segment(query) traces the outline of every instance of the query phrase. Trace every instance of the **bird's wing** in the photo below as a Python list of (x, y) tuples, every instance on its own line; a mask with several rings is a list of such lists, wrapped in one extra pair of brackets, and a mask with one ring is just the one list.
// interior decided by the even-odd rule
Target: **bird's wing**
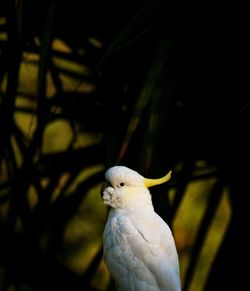
[[(170, 231), (165, 223), (155, 215), (149, 216), (140, 214), (140, 218), (132, 216), (121, 216), (117, 215), (112, 217), (107, 224), (104, 233), (104, 258), (113, 277), (122, 290), (128, 290), (145, 291), (143, 290), (157, 291), (161, 290), (174, 291), (180, 290), (179, 285), (178, 277), (175, 271), (175, 265), (177, 260), (175, 246), (173, 253), (171, 252), (173, 247), (173, 239), (169, 239)], [(166, 246), (169, 242), (170, 246)]]
[(171, 231), (169, 227), (165, 222), (159, 215), (154, 212), (148, 212), (150, 213), (145, 212), (145, 213), (138, 215), (139, 217), (132, 218), (132, 221), (135, 227), (145, 240), (149, 244), (151, 249), (151, 253), (156, 256), (161, 256), (162, 260), (167, 262), (166, 264), (170, 265), (173, 269), (177, 276), (179, 277), (179, 265), (178, 256), (176, 248), (174, 239)]

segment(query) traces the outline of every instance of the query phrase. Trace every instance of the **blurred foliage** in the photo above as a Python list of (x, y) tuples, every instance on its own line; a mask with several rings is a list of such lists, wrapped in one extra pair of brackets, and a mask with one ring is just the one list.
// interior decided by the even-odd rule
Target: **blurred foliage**
[[(231, 50), (224, 38), (229, 24), (224, 20), (225, 6), (216, 2), (202, 3), (179, 1), (125, 1), (114, 3), (110, 1), (57, 1), (5, 0), (0, 2), (0, 291), (42, 291), (113, 290), (114, 286), (102, 259), (102, 233), (107, 214), (99, 193), (105, 170), (115, 164), (122, 164), (132, 168), (149, 177), (159, 177), (173, 168), (173, 176), (169, 184), (155, 187), (151, 192), (155, 209), (172, 228), (179, 253), (183, 291), (246, 290), (250, 287), (244, 262), (248, 262), (249, 239), (247, 234), (249, 183), (249, 141), (247, 136), (249, 131), (249, 18), (243, 3), (233, 1)], [(229, 67), (229, 50), (232, 58), (231, 71)]]

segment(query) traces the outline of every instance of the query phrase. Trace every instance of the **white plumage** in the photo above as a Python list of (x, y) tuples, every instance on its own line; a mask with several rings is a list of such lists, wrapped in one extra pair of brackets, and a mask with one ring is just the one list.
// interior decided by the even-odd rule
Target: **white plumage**
[(101, 189), (104, 204), (110, 206), (110, 211), (103, 235), (103, 243), (104, 259), (111, 274), (116, 283), (118, 290), (125, 291), (181, 291), (178, 257), (173, 237), (170, 229), (160, 216), (155, 212), (152, 204), (151, 197), (148, 187), (163, 183), (169, 180), (171, 173), (159, 179), (146, 179), (138, 173), (124, 166), (116, 166), (107, 170), (105, 177), (106, 181)]

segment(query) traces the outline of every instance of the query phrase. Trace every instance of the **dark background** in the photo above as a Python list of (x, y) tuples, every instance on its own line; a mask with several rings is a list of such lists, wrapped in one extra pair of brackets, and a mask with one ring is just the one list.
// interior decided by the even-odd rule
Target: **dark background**
[[(105, 169), (114, 164), (124, 164), (148, 176), (160, 176), (169, 169), (175, 169), (172, 186), (177, 190), (172, 207), (162, 187), (157, 190), (162, 193), (154, 197), (155, 208), (170, 225), (181, 202), (190, 181), (197, 179), (215, 178), (216, 182), (210, 193), (205, 214), (192, 248), (189, 265), (183, 285), (183, 290), (188, 290), (196, 266), (196, 262), (224, 188), (229, 190), (231, 217), (229, 226), (206, 281), (204, 290), (247, 290), (249, 286), (247, 267), (249, 260), (249, 239), (247, 234), (249, 217), (249, 83), (249, 19), (246, 7), (238, 1), (232, 1), (231, 15), (227, 6), (217, 1), (203, 2), (187, 1), (89, 1), (36, 1), (0, 1), (0, 17), (5, 20), (0, 24), (0, 33), (6, 37), (0, 38), (0, 160), (5, 165), (0, 172), (0, 204), (8, 206), (7, 214), (0, 214), (0, 290), (7, 290), (13, 285), (16, 290), (76, 290), (91, 289), (90, 279), (101, 260), (101, 249), (84, 274), (78, 275), (70, 271), (58, 259), (62, 244), (62, 234), (66, 223), (72, 216), (88, 189), (103, 179), (103, 170), (91, 176), (78, 187), (75, 194), (69, 199), (62, 194), (81, 170), (100, 163)], [(66, 150), (55, 153), (44, 153), (42, 149), (45, 128), (49, 123), (63, 117), (71, 124), (74, 137)], [(20, 91), (20, 66), (24, 59), (24, 52), (40, 55), (36, 63), (38, 70), (34, 94)], [(36, 116), (37, 124), (33, 135), (29, 138), (16, 126), (15, 112), (26, 112)], [(96, 144), (79, 149), (74, 149), (74, 140), (81, 131), (99, 135), (102, 139)], [(87, 81), (95, 86), (93, 91), (82, 93), (78, 88), (67, 90), (61, 76), (63, 72), (78, 80), (80, 85)], [(73, 74), (66, 64), (63, 70), (54, 63), (55, 56), (86, 66), (89, 70), (87, 74)], [(60, 178), (65, 172), (70, 173), (70, 179), (61, 191), (60, 198), (52, 205), (48, 202)], [(39, 199), (38, 206), (30, 211), (27, 200), (27, 191), (31, 184), (35, 186)], [(52, 43), (57, 38), (63, 40), (71, 50), (67, 53), (53, 49)], [(36, 105), (33, 109), (17, 106), (17, 99), (20, 95)], [(51, 99), (47, 97), (48, 71), (56, 89)], [(204, 161), (205, 174), (198, 177), (194, 174), (199, 160)], [(17, 162), (12, 143), (13, 137), (20, 151), (21, 163)], [(41, 248), (40, 240), (44, 232), (49, 233), (49, 238), (45, 249)], [(16, 231), (17, 220), (22, 221), (23, 229), (21, 233)], [(41, 181), (45, 176), (49, 181), (46, 187), (41, 187)], [(101, 44), (96, 46), (88, 40), (93, 37)], [(52, 109), (56, 107), (61, 110), (57, 115)], [(230, 23), (232, 33), (230, 38)]]

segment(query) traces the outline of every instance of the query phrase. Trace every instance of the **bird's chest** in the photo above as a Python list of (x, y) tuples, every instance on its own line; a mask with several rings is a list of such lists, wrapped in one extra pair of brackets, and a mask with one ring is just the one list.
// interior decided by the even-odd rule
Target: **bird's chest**
[(104, 258), (107, 264), (112, 268), (110, 265), (112, 261), (112, 263), (115, 261), (121, 265), (126, 267), (130, 266), (132, 268), (136, 267), (139, 258), (139, 254), (135, 251), (134, 244), (140, 240), (138, 236), (138, 231), (134, 225), (130, 218), (123, 215), (114, 215), (109, 217), (109, 218), (104, 231), (104, 235), (103, 239), (104, 243)]
[(127, 247), (128, 247), (129, 243), (129, 237), (134, 234), (135, 234), (135, 228), (132, 223), (130, 219), (124, 215), (113, 215), (111, 216), (110, 216), (105, 227), (104, 234), (104, 248), (105, 250), (109, 250), (116, 247), (122, 250)]

